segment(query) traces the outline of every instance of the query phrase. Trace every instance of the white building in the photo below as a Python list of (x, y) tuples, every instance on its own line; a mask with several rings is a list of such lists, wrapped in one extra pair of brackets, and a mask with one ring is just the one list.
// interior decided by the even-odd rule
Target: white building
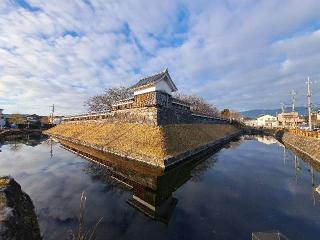
[(257, 118), (257, 126), (264, 127), (277, 127), (278, 123), (277, 125), (277, 118), (271, 115), (264, 115), (262, 116)]
[(256, 127), (257, 125), (257, 120), (255, 119), (252, 120), (252, 119), (248, 120), (244, 120), (245, 125), (252, 127)]
[(0, 109), (0, 128), (3, 128), (4, 127), (6, 122), (3, 114), (3, 109)]

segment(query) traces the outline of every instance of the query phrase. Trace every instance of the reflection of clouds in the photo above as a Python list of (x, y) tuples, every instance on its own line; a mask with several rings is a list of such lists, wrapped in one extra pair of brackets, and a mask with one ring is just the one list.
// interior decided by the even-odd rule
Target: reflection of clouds
[[(54, 145), (54, 157), (50, 161), (50, 156), (48, 150), (48, 145), (42, 144), (35, 149), (27, 146), (23, 146), (20, 152), (13, 153), (7, 150), (9, 146), (6, 145), (0, 161), (0, 174), (11, 174), (21, 184), (24, 191), (28, 193), (33, 200), (39, 219), (42, 232), (45, 236), (45, 239), (64, 239), (67, 235), (67, 231), (76, 227), (79, 210), (80, 194), (85, 191), (87, 198), (86, 219), (89, 225), (93, 225), (99, 217), (104, 216), (105, 217), (100, 227), (101, 232), (110, 236), (114, 235), (119, 236), (122, 230), (120, 226), (128, 229), (133, 222), (138, 222), (133, 218), (141, 218), (141, 215), (136, 213), (136, 210), (129, 206), (125, 201), (130, 197), (129, 193), (125, 192), (106, 181), (102, 181), (93, 177), (88, 172), (89, 163), (79, 157)], [(132, 230), (137, 230), (133, 226)], [(114, 229), (111, 233), (109, 229)]]
[(277, 144), (278, 142), (274, 137), (270, 136), (255, 136), (255, 139), (260, 142), (266, 144)]
[[(39, 217), (40, 226), (46, 239), (65, 239), (69, 230), (76, 227), (81, 193), (85, 191), (87, 198), (86, 219), (89, 226), (93, 226), (100, 217), (104, 218), (98, 229), (98, 239), (149, 239), (151, 235), (154, 240), (159, 239), (247, 239), (253, 231), (264, 229), (278, 229), (293, 239), (295, 231), (301, 231), (305, 236), (298, 232), (296, 238), (312, 239), (313, 234), (319, 235), (320, 228), (317, 220), (319, 216), (320, 204), (313, 205), (310, 173), (306, 164), (300, 160), (301, 169), (298, 183), (295, 182), (295, 173), (293, 155), (289, 154), (287, 165), (283, 165), (282, 152), (274, 145), (266, 145), (256, 141), (245, 141), (235, 148), (223, 149), (196, 167), (191, 173), (197, 181), (188, 181), (173, 194), (179, 201), (168, 226), (163, 225), (150, 219), (126, 203), (132, 193), (124, 191), (108, 179), (109, 173), (100, 168), (61, 148), (57, 145), (53, 147), (54, 157), (50, 159), (50, 147), (44, 143), (34, 148), (23, 145), (19, 152), (11, 152), (8, 145), (4, 145), (0, 160), (0, 174), (11, 174), (22, 186), (32, 199)], [(319, 181), (319, 172), (315, 176)]]
[[(303, 166), (299, 186), (295, 183), (293, 167), (283, 166), (281, 163), (281, 155), (272, 154), (271, 158), (267, 155), (253, 155), (256, 157), (248, 159), (246, 153), (248, 149), (254, 147), (257, 154), (263, 150), (266, 146), (252, 142), (247, 142), (234, 152), (226, 150), (219, 155), (219, 160), (213, 169), (212, 173), (207, 173), (203, 181), (195, 183), (189, 181), (180, 189), (176, 192), (176, 196), (179, 200), (179, 204), (177, 211), (184, 211), (195, 222), (200, 222), (207, 225), (208, 229), (212, 227), (216, 233), (227, 232), (223, 235), (215, 236), (221, 239), (233, 239), (228, 234), (233, 231), (238, 233), (237, 238), (244, 239), (247, 237), (239, 235), (245, 232), (250, 232), (260, 228), (269, 229), (279, 228), (285, 230), (282, 232), (294, 232), (293, 228), (296, 225), (300, 231), (297, 236), (301, 235), (302, 229), (308, 232), (310, 236), (315, 236), (314, 234), (319, 231), (318, 213), (320, 209), (318, 205), (314, 208), (311, 194), (310, 179), (305, 169), (307, 168), (305, 163), (301, 163)], [(199, 230), (190, 223), (193, 228), (190, 232)], [(183, 221), (188, 221), (189, 217), (185, 217)], [(274, 148), (270, 152), (277, 152)], [(295, 236), (291, 234), (293, 240)], [(266, 168), (267, 164), (271, 167)], [(207, 204), (203, 203), (207, 200)], [(305, 235), (306, 239), (310, 239)]]
[(243, 140), (255, 140), (262, 143), (269, 145), (274, 144), (276, 144), (280, 146), (283, 146), (276, 138), (272, 136), (260, 135), (247, 135), (242, 137)]

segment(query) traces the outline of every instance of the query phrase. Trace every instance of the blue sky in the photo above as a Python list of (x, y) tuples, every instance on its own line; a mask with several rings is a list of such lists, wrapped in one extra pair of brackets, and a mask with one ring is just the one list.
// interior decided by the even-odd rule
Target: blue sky
[(306, 79), (309, 75), (315, 82), (313, 86), (314, 91), (313, 102), (320, 103), (320, 0), (267, 0), (263, 1), (243, 0), (197, 0), (176, 1), (170, 0), (155, 1), (141, 0), (129, 1), (81, 0), (1, 0), (0, 5), (0, 108), (4, 108), (6, 113), (29, 113), (48, 114), (51, 106), (54, 102), (58, 114), (71, 114), (84, 112), (83, 102), (91, 96), (102, 92), (105, 88), (123, 85), (131, 85), (140, 77), (167, 68), (180, 91), (189, 94), (197, 94), (221, 109), (226, 108), (241, 110), (260, 108), (278, 108), (281, 101), (289, 103), (290, 99), (289, 93), (293, 88), (298, 94), (297, 105), (305, 105)]

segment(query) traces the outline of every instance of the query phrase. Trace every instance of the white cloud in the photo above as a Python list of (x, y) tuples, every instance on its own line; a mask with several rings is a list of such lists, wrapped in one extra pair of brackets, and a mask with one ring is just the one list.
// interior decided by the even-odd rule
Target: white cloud
[[(69, 114), (83, 111), (83, 102), (91, 95), (102, 92), (104, 88), (117, 85), (130, 85), (140, 75), (145, 75), (167, 67), (181, 91), (198, 94), (220, 107), (227, 107), (239, 109), (277, 107), (280, 101), (289, 99), (288, 94), (292, 87), (301, 91), (299, 97), (300, 104), (304, 103), (303, 90), (305, 86), (304, 80), (308, 74), (313, 78), (319, 78), (320, 43), (319, 39), (320, 17), (320, 2), (316, 0), (294, 1), (206, 1), (163, 1), (158, 2), (142, 1), (53, 1), (27, 0), (33, 10), (19, 6), (11, 1), (1, 1), (0, 6), (0, 105), (8, 112), (32, 112), (47, 114), (52, 103), (56, 103), (58, 113)], [(315, 98), (320, 98), (319, 93), (315, 92)]]

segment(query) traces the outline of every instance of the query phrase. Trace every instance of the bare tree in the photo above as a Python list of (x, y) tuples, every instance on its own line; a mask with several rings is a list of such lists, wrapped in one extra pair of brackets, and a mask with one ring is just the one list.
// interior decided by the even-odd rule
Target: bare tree
[(116, 102), (121, 100), (126, 99), (132, 96), (132, 93), (128, 91), (128, 89), (124, 87), (113, 87), (115, 88), (110, 88), (105, 90), (103, 94), (98, 95), (94, 96), (87, 100), (84, 104), (88, 109), (89, 112), (96, 112), (107, 111), (111, 110), (111, 106)]
[(207, 102), (202, 98), (194, 95), (189, 95), (178, 93), (174, 95), (174, 97), (185, 102), (189, 103), (191, 107), (191, 111), (195, 113), (203, 114), (204, 115), (214, 117), (218, 117), (219, 115), (219, 110), (213, 105)]

